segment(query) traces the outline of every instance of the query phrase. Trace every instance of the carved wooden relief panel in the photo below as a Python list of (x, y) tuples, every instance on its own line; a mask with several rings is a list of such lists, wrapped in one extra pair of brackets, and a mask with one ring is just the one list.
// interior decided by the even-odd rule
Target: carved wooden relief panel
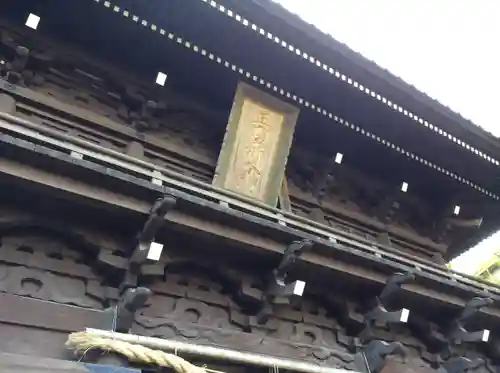
[[(276, 308), (272, 317), (263, 324), (258, 324), (254, 319), (255, 305), (263, 298), (258, 279), (264, 276), (257, 270), (242, 270), (222, 265), (200, 265), (199, 259), (177, 258), (172, 251), (165, 266), (165, 275), (150, 279), (148, 283), (154, 294), (136, 320), (133, 332), (138, 334), (238, 349), (258, 353), (297, 358), (322, 365), (347, 369), (357, 369), (358, 356), (354, 353), (361, 337), (360, 330), (364, 327), (361, 301), (345, 297), (333, 291), (321, 290), (317, 293), (305, 295), (299, 302)], [(441, 358), (437, 352), (429, 352), (427, 338), (421, 338), (414, 326), (377, 324), (370, 338), (390, 343), (397, 342), (403, 346), (401, 353), (391, 357), (382, 370), (391, 372), (395, 369), (411, 372), (434, 372)], [(491, 371), (487, 361), (482, 363), (481, 356), (473, 346), (461, 346), (450, 349), (452, 354), (478, 360), (477, 371)], [(365, 293), (365, 301), (372, 296)]]
[(0, 231), (0, 292), (59, 303), (97, 309), (103, 309), (109, 301), (118, 297), (117, 291), (102, 284), (101, 278), (90, 265), (89, 253), (73, 247), (64, 236), (58, 238), (53, 231), (37, 227), (20, 225), (14, 230)]
[(244, 83), (240, 83), (237, 89), (224, 141), (219, 157), (213, 184), (275, 206), (277, 201), (288, 155), (299, 110)]
[[(326, 366), (357, 370), (357, 356), (354, 352), (363, 326), (363, 305), (355, 291), (350, 298), (340, 294), (332, 286), (312, 290), (290, 305), (276, 306), (272, 317), (260, 325), (254, 316), (263, 296), (263, 279), (266, 273), (260, 268), (241, 268), (228, 263), (211, 262), (208, 254), (194, 257), (194, 252), (179, 249), (173, 245), (165, 247), (160, 270), (144, 274), (139, 280), (139, 285), (152, 288), (153, 295), (137, 317), (132, 331), (138, 334), (246, 350), (251, 352), (296, 358)], [(8, 216), (18, 216), (3, 213), (0, 220), (0, 292), (45, 301), (91, 309), (102, 310), (118, 300), (118, 290), (110, 285), (112, 279), (123, 275), (117, 265), (127, 260), (121, 254), (102, 247), (94, 247), (86, 237), (69, 230), (61, 230), (49, 223), (20, 222), (12, 217), (8, 224)], [(432, 371), (438, 356), (427, 350), (427, 343), (411, 326), (403, 325), (395, 326), (377, 325), (373, 338), (390, 342), (400, 342), (405, 348), (404, 356), (397, 356), (384, 369), (403, 366), (407, 371), (423, 372)], [(451, 349), (452, 353), (470, 357), (481, 356), (474, 348), (460, 347)], [(493, 372), (487, 360), (476, 367), (478, 372)], [(363, 292), (366, 299), (376, 295)], [(118, 238), (112, 242), (122, 242)]]
[(166, 277), (164, 281), (159, 279), (150, 285), (154, 293), (148, 305), (136, 320), (137, 324), (132, 330), (139, 334), (220, 346), (228, 348), (236, 348), (257, 353), (270, 354), (286, 357), (293, 357), (331, 366), (354, 368), (354, 357), (346, 351), (350, 340), (343, 329), (327, 310), (313, 299), (309, 299), (293, 308), (288, 307), (277, 310), (275, 317), (262, 325), (257, 324), (251, 316), (251, 310), (261, 298), (262, 292), (254, 283), (257, 279), (239, 272), (233, 277), (214, 267), (201, 267), (194, 262), (177, 271), (174, 264), (166, 267)]
[[(0, 50), (0, 109), (65, 134), (228, 189), (274, 206), (279, 194), (298, 115), (297, 109), (244, 84), (238, 87), (218, 162), (217, 157), (224, 129), (225, 113), (214, 113), (193, 99), (168, 90), (157, 91), (153, 87), (113, 68), (88, 61), (77, 53), (39, 43), (11, 30), (1, 30)], [(360, 331), (365, 327), (362, 301), (355, 291), (348, 297), (336, 293), (335, 284), (327, 284), (324, 289), (308, 290), (302, 299), (291, 305), (276, 306), (270, 319), (262, 323), (256, 322), (255, 313), (263, 297), (262, 279), (266, 275), (258, 268), (237, 268), (232, 265), (200, 265), (200, 256), (180, 263), (173, 259), (137, 276), (137, 284), (150, 287), (154, 293), (135, 321), (133, 333), (219, 346), (303, 360), (324, 366), (357, 370), (355, 351), (359, 351)], [(327, 154), (319, 154), (311, 144), (295, 144), (286, 173), (292, 211), (296, 214), (367, 240), (374, 244), (383, 242), (394, 249), (428, 258), (444, 249), (436, 243), (447, 240), (448, 229), (432, 242), (426, 225), (436, 225), (431, 210), (419, 200), (394, 194), (383, 180), (376, 180), (345, 166), (332, 168)], [(19, 297), (76, 306), (87, 312), (105, 309), (119, 299), (117, 285), (129, 263), (123, 253), (96, 246), (92, 250), (70, 231), (52, 229), (44, 224), (2, 224), (10, 219), (0, 216), (0, 292)], [(391, 357), (381, 372), (434, 372), (441, 355), (429, 347), (432, 343), (409, 326), (375, 325), (373, 339), (402, 343), (404, 355)], [(471, 372), (493, 372), (497, 370), (479, 349), (466, 346), (454, 346), (449, 353), (478, 360)], [(432, 334), (444, 340), (443, 332), (436, 327)], [(166, 247), (164, 257), (176, 254)], [(375, 295), (360, 289), (367, 298)]]

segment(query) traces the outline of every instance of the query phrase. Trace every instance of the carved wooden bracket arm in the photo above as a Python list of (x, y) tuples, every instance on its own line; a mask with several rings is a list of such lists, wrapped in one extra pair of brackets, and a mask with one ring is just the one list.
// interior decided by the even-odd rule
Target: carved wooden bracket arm
[(5, 57), (6, 60), (0, 65), (0, 77), (4, 79), (11, 84), (19, 86), (34, 85), (41, 85), (45, 81), (43, 74), (48, 68), (53, 61), (53, 57), (45, 52), (39, 52), (31, 50), (14, 39), (5, 33), (0, 33), (0, 57)]
[(138, 233), (135, 246), (130, 259), (131, 265), (142, 265), (148, 258), (148, 254), (149, 254), (156, 235), (159, 229), (164, 222), (164, 218), (167, 213), (175, 207), (176, 203), (176, 198), (170, 195), (166, 195), (156, 200), (150, 212), (148, 219), (144, 225), (142, 230)]
[(413, 273), (410, 272), (406, 273), (396, 273), (388, 279), (385, 286), (380, 294), (372, 303), (374, 305), (364, 316), (365, 327), (359, 336), (362, 342), (367, 342), (374, 338), (373, 328), (374, 324), (379, 323), (389, 324), (396, 323), (407, 323), (410, 314), (410, 310), (405, 308), (389, 311), (394, 296), (401, 291), (401, 286), (406, 283), (412, 281), (416, 278)]
[(475, 343), (488, 342), (490, 332), (488, 329), (472, 332), (467, 330), (464, 323), (472, 318), (483, 308), (493, 304), (493, 300), (489, 298), (483, 298), (475, 297), (467, 303), (458, 317), (454, 320), (449, 329), (447, 336), (451, 344), (454, 345), (465, 343)]
[[(357, 360), (361, 360), (364, 362), (366, 373), (380, 373), (386, 365), (388, 356), (399, 355), (406, 359), (407, 352), (401, 343), (397, 342), (389, 343), (379, 340), (375, 340), (367, 344), (357, 356)], [(358, 365), (362, 365), (360, 362)]]
[(471, 219), (455, 216), (454, 212), (454, 208), (455, 204), (453, 202), (452, 206), (448, 207), (445, 212), (435, 224), (431, 233), (432, 238), (437, 242), (445, 242), (449, 241), (450, 237), (454, 231), (471, 230), (479, 229), (481, 227), (483, 220), (482, 218), (471, 218)]
[(145, 305), (152, 293), (148, 288), (142, 287), (135, 288), (130, 288), (125, 291), (116, 305), (103, 311), (109, 316), (106, 319), (106, 325), (103, 325), (103, 329), (126, 333), (129, 332), (135, 319), (135, 313)]
[(265, 324), (272, 314), (272, 308), (274, 304), (288, 304), (293, 296), (302, 296), (305, 286), (305, 282), (299, 280), (291, 282), (287, 281), (288, 274), (295, 265), (303, 253), (312, 249), (313, 245), (312, 241), (306, 239), (301, 241), (295, 241), (286, 248), (282, 258), (277, 268), (273, 270), (264, 293), (262, 306), (260, 311), (256, 317), (258, 324)]
[[(128, 288), (137, 286), (138, 277), (142, 272), (143, 268), (148, 260), (157, 262), (160, 258), (163, 245), (154, 241), (156, 235), (159, 229), (164, 223), (165, 215), (175, 207), (177, 201), (176, 198), (170, 195), (166, 195), (156, 200), (152, 207), (148, 218), (142, 229), (137, 235), (135, 245), (131, 253), (127, 269), (125, 273), (124, 279), (120, 287), (122, 293)], [(163, 272), (163, 267), (160, 266), (159, 270)], [(147, 272), (151, 272), (150, 268)]]
[(138, 276), (145, 274), (152, 276), (159, 275), (163, 275), (163, 265), (159, 265), (155, 263), (159, 260), (162, 253), (163, 245), (154, 241), (158, 231), (164, 222), (164, 218), (167, 213), (175, 207), (176, 199), (168, 194), (156, 200), (151, 209), (149, 216), (142, 229), (137, 235), (131, 250), (127, 251), (128, 257), (121, 257), (105, 251), (99, 253), (98, 261), (114, 274), (114, 278), (119, 275), (122, 279), (119, 285), (120, 294), (124, 294), (128, 288), (134, 288), (138, 286)]
[[(129, 333), (135, 320), (137, 312), (144, 307), (152, 293), (150, 289), (143, 287), (127, 288), (123, 293), (117, 304), (102, 311), (104, 316), (103, 323), (99, 329), (115, 332), (124, 333)], [(112, 366), (129, 367), (129, 361), (123, 355), (109, 351), (105, 354), (98, 350), (91, 350), (82, 357), (84, 361), (97, 363), (106, 366)], [(113, 368), (113, 371), (117, 370)]]

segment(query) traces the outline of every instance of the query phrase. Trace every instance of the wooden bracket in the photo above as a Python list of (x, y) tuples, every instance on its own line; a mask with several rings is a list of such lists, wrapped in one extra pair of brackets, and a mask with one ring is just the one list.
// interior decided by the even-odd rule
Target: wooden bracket
[(455, 345), (459, 345), (463, 343), (477, 343), (488, 342), (490, 332), (487, 328), (480, 331), (470, 332), (465, 328), (464, 323), (472, 318), (483, 308), (493, 304), (493, 300), (490, 298), (483, 298), (475, 297), (467, 303), (460, 314), (453, 322), (447, 334), (451, 344)]
[(176, 198), (170, 195), (166, 195), (156, 200), (152, 207), (148, 219), (139, 233), (136, 238), (136, 242), (128, 263), (128, 267), (125, 273), (124, 279), (120, 287), (121, 294), (128, 288), (137, 286), (137, 279), (141, 272), (142, 267), (148, 260), (159, 261), (163, 245), (154, 241), (156, 235), (159, 229), (164, 222), (165, 215), (175, 207), (176, 203)]
[(364, 356), (365, 363), (367, 367), (367, 371), (371, 373), (378, 373), (382, 371), (386, 364), (388, 357), (394, 355), (399, 355), (405, 358), (407, 356), (407, 352), (401, 343), (397, 342), (389, 343), (379, 340), (375, 340), (368, 343), (367, 345), (363, 347), (361, 352)]
[(265, 324), (269, 319), (272, 314), (274, 304), (288, 304), (293, 296), (302, 296), (306, 283), (299, 280), (291, 282), (287, 282), (288, 273), (296, 263), (303, 252), (311, 250), (313, 246), (313, 242), (309, 240), (303, 240), (301, 241), (295, 241), (286, 248), (281, 261), (276, 269), (272, 270), (272, 276), (268, 282), (266, 290), (263, 296), (263, 303), (261, 309), (257, 315), (256, 320), (258, 324)]
[(402, 285), (415, 279), (414, 273), (408, 272), (410, 273), (397, 273), (390, 277), (380, 295), (375, 298), (373, 308), (364, 315), (364, 319), (365, 327), (358, 337), (365, 343), (373, 339), (375, 335), (373, 328), (376, 323), (392, 324), (395, 323), (407, 323), (410, 314), (410, 310), (405, 308), (389, 311), (392, 300), (396, 293), (400, 292)]

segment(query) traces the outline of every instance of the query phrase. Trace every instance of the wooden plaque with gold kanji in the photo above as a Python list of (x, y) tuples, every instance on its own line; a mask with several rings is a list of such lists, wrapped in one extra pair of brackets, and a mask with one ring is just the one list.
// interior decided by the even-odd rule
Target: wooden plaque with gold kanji
[(240, 83), (237, 88), (222, 147), (220, 153), (213, 182), (216, 186), (233, 191), (271, 205), (276, 206), (297, 119), (299, 112), (298, 108), (288, 104), (245, 83)]

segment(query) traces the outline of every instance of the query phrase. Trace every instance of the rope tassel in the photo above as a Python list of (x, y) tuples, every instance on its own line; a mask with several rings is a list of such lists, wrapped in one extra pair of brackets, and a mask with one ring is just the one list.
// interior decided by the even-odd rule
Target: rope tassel
[(178, 373), (206, 373), (211, 371), (192, 364), (179, 356), (158, 350), (154, 350), (140, 345), (101, 337), (93, 336), (86, 332), (78, 332), (70, 334), (65, 345), (79, 355), (84, 355), (89, 351), (97, 349), (107, 352), (114, 352), (126, 357), (129, 361), (134, 362), (151, 365), (155, 365), (172, 369)]
[[(153, 364), (164, 367), (169, 367), (179, 373), (225, 373), (194, 365), (177, 356), (177, 352), (193, 356), (226, 361), (238, 364), (258, 366), (262, 367), (280, 369), (304, 373), (360, 373), (356, 371), (308, 362), (300, 359), (291, 359), (249, 352), (215, 346), (189, 343), (180, 341), (121, 333), (108, 330), (89, 329), (85, 331), (71, 334), (66, 344), (70, 348), (74, 350), (82, 356), (89, 350), (98, 349), (122, 355), (132, 361), (148, 364)], [(165, 351), (176, 351), (173, 355)]]

